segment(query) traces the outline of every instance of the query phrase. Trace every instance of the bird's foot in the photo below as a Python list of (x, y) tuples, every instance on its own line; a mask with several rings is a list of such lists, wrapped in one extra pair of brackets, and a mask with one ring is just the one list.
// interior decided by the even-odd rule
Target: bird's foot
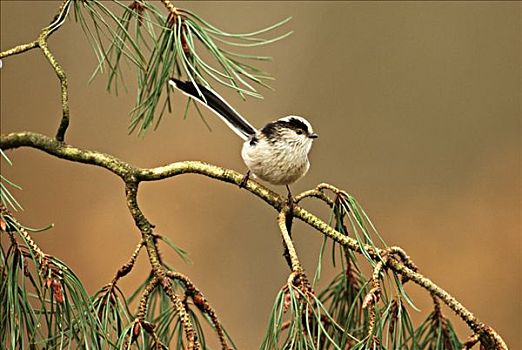
[(294, 200), (292, 194), (288, 185), (286, 185), (286, 187), (288, 192), (287, 201), (287, 205), (289, 209), (290, 214), (291, 213), (293, 212), (294, 204)]
[(289, 187), (288, 184), (286, 187), (288, 191), (288, 194), (286, 206), (287, 206), (288, 210), (285, 220), (285, 224), (289, 235), (291, 235), (292, 229), (293, 216), (294, 204), (295, 203)]
[(246, 174), (244, 176), (240, 184), (239, 183), (239, 188), (245, 188), (250, 176), (250, 170), (248, 170)]

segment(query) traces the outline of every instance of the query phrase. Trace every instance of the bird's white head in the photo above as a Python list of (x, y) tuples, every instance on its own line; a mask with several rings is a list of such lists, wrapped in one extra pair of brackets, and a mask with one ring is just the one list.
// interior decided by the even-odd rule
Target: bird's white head
[(312, 127), (310, 123), (305, 118), (298, 116), (291, 115), (279, 119), (274, 123), (279, 125), (284, 132), (281, 135), (282, 138), (288, 142), (301, 145), (305, 147), (307, 154), (310, 149), (313, 141), (313, 140), (319, 136), (314, 132)]

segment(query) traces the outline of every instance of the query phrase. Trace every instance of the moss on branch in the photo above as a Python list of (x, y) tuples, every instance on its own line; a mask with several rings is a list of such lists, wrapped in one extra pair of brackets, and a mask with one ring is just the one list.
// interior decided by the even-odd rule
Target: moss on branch
[(56, 14), (50, 24), (42, 29), (37, 39), (28, 43), (19, 45), (10, 49), (0, 52), (0, 59), (25, 52), (35, 48), (40, 48), (46, 58), (60, 81), (62, 116), (55, 138), (59, 141), (64, 142), (65, 134), (69, 125), (69, 119), (70, 115), (68, 99), (68, 90), (67, 77), (65, 72), (48, 47), (48, 38), (63, 25), (68, 15), (72, 0), (64, 0), (61, 4)]

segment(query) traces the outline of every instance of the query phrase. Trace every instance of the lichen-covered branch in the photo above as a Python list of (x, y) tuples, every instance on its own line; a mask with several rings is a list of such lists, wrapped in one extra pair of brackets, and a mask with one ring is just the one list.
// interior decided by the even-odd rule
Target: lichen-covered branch
[(98, 166), (106, 169), (122, 178), (130, 171), (131, 166), (113, 156), (99, 152), (81, 149), (72, 146), (58, 141), (50, 137), (38, 133), (28, 132), (20, 132), (1, 135), (0, 148), (7, 150), (22, 147), (28, 147), (35, 148), (62, 159), (82, 163)]
[(192, 300), (197, 307), (203, 312), (208, 315), (218, 336), (221, 346), (222, 350), (232, 350), (228, 343), (226, 335), (224, 330), (215, 311), (206, 299), (202, 293), (188, 277), (181, 273), (172, 271), (167, 271), (167, 277), (180, 281), (185, 287), (186, 293)]
[(44, 55), (52, 67), (56, 74), (60, 82), (61, 94), (62, 116), (58, 129), (56, 136), (57, 141), (64, 141), (65, 133), (68, 127), (69, 123), (69, 116), (68, 89), (67, 78), (65, 73), (63, 69), (54, 56), (48, 47), (47, 40), (49, 34), (49, 30), (45, 29), (40, 35), (38, 39), (38, 43)]
[(0, 59), (25, 52), (38, 47), (39, 45), (38, 40), (34, 40), (34, 41), (24, 44), (19, 45), (7, 50), (0, 52)]
[(333, 207), (334, 205), (334, 201), (321, 191), (317, 189), (312, 189), (303, 192), (294, 197), (294, 201), (295, 203), (299, 203), (301, 201), (306, 198), (316, 198), (321, 200), (326, 203), (329, 207)]
[(64, 0), (60, 6), (57, 13), (49, 25), (42, 29), (37, 39), (29, 43), (20, 45), (6, 51), (0, 52), (0, 59), (6, 57), (28, 51), (34, 48), (39, 47), (55, 72), (60, 81), (61, 93), (62, 116), (56, 135), (56, 140), (63, 142), (65, 137), (65, 133), (69, 124), (69, 115), (68, 90), (66, 74), (48, 47), (47, 41), (50, 35), (62, 26), (66, 19), (73, 0)]
[(127, 205), (136, 225), (141, 232), (149, 258), (153, 273), (155, 277), (165, 292), (169, 297), (178, 314), (184, 330), (188, 349), (200, 349), (200, 345), (197, 339), (196, 334), (188, 313), (180, 297), (176, 295), (171, 281), (167, 276), (167, 270), (161, 263), (155, 237), (153, 231), (153, 227), (143, 214), (138, 205), (137, 200), (138, 184), (132, 170), (125, 178), (126, 186), (125, 190), (127, 199)]
[[(136, 197), (139, 182), (160, 180), (190, 173), (202, 175), (222, 181), (237, 185), (242, 184), (243, 174), (213, 165), (197, 161), (186, 161), (173, 163), (160, 167), (147, 169), (133, 166), (113, 156), (96, 151), (80, 149), (58, 141), (47, 136), (31, 132), (8, 133), (0, 137), (0, 149), (7, 150), (23, 147), (31, 147), (66, 160), (98, 166), (108, 170), (121, 178), (125, 182), (129, 210), (142, 234), (155, 275), (159, 278), (165, 290), (177, 307), (181, 300), (177, 300), (166, 275), (164, 268), (159, 262), (152, 227), (138, 207)], [(472, 330), (483, 337), (491, 338), (498, 349), (509, 349), (504, 341), (492, 328), (481, 323), (476, 317), (451, 295), (429, 279), (414, 270), (411, 261), (404, 252), (397, 250), (394, 255), (399, 255), (400, 260), (391, 255), (387, 261), (387, 267), (410, 280), (435, 295), (467, 323)], [(341, 233), (316, 216), (297, 205), (293, 205), (291, 215), (303, 221), (336, 242), (353, 251), (361, 253), (361, 248), (356, 240)], [(244, 188), (264, 201), (280, 213), (287, 199), (256, 182), (248, 180)], [(366, 252), (372, 257), (376, 259), (385, 254), (386, 250), (376, 249), (370, 246), (364, 246)]]
[(136, 339), (139, 333), (140, 328), (143, 328), (153, 339), (155, 344), (161, 344), (158, 336), (155, 331), (155, 326), (144, 319), (149, 305), (149, 300), (150, 296), (155, 289), (159, 283), (159, 279), (157, 277), (153, 277), (147, 284), (145, 287), (140, 300), (138, 304), (138, 309), (134, 323), (133, 327), (132, 338), (131, 343)]
[(384, 271), (387, 265), (388, 256), (385, 256), (382, 260), (377, 263), (373, 271), (372, 276), (371, 282), (373, 287), (368, 293), (365, 298), (362, 305), (363, 309), (369, 309), (370, 315), (369, 319), (368, 332), (368, 336), (370, 339), (373, 335), (376, 319), (376, 305), (379, 301), (381, 299), (382, 289), (380, 281), (382, 272)]
[(412, 270), (397, 260), (390, 258), (388, 262), (390, 268), (396, 272), (406, 277), (439, 298), (441, 300), (461, 318), (474, 332), (486, 337), (490, 337), (493, 341), (498, 349), (508, 350), (508, 348), (506, 344), (498, 333), (497, 333), (490, 327), (481, 322), (466, 308), (455, 298), (428, 278), (419, 273)]
[(161, 1), (168, 10), (171, 16), (177, 17), (179, 14), (178, 10), (177, 9), (172, 3), (170, 0), (161, 0)]
[(136, 314), (136, 318), (140, 321), (144, 321), (148, 306), (148, 302), (150, 295), (154, 290), (157, 286), (159, 281), (157, 277), (153, 277), (147, 284), (144, 289), (139, 302), (138, 305), (138, 310)]
[(278, 224), (282, 235), (285, 248), (285, 254), (288, 254), (287, 259), (291, 268), (292, 272), (299, 274), (302, 273), (303, 270), (296, 251), (288, 229), (287, 218), (289, 214), (289, 209), (288, 205), (285, 205), (278, 215)]
[(145, 244), (145, 240), (141, 239), (130, 258), (128, 262), (123, 265), (117, 272), (115, 276), (110, 284), (111, 287), (114, 287), (119, 280), (121, 278), (125, 276), (131, 271), (135, 264), (139, 254), (142, 248)]

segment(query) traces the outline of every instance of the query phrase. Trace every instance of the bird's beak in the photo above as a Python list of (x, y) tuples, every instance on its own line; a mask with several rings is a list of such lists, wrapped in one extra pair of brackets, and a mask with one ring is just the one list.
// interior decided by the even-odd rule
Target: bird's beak
[(318, 138), (318, 135), (315, 133), (313, 133), (309, 135), (309, 138), (313, 139)]

